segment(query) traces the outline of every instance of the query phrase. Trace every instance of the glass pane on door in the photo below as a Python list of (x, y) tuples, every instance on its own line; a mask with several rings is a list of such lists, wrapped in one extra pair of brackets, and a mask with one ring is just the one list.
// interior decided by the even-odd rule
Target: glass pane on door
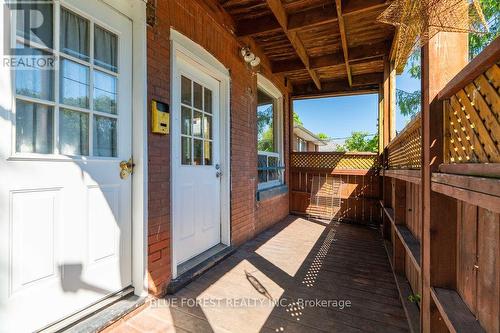
[(96, 25), (94, 31), (94, 64), (103, 68), (114, 72), (118, 72), (117, 61), (117, 51), (118, 39), (116, 35)]
[[(51, 69), (46, 68), (24, 67), (20, 67), (16, 70), (15, 81), (17, 94), (45, 100), (53, 101), (54, 99), (53, 93), (54, 71)], [(37, 49), (26, 47), (18, 42), (18, 47), (23, 47), (16, 51), (16, 54), (24, 56), (41, 57), (47, 57), (51, 55), (50, 53)]]
[(89, 90), (90, 86), (89, 77), (89, 67), (80, 64), (66, 59), (63, 59), (61, 63), (60, 94), (60, 102), (67, 105), (85, 108), (89, 108)]
[(99, 116), (94, 116), (93, 141), (93, 152), (94, 156), (111, 157), (117, 157), (117, 138), (116, 119), (112, 118), (105, 117)]
[(48, 154), (53, 152), (53, 108), (42, 104), (26, 102), (21, 100), (16, 100), (16, 152), (27, 153), (43, 153)]
[(60, 29), (61, 33), (60, 38), (60, 51), (74, 57), (85, 61), (89, 61), (90, 34), (89, 21), (79, 16), (64, 8), (61, 8)]
[(94, 106), (94, 110), (113, 114), (117, 114), (117, 79), (116, 77), (97, 70), (95, 70), (94, 75), (94, 88), (93, 92)]
[(63, 109), (60, 109), (59, 114), (59, 139), (60, 153), (67, 155), (89, 155), (88, 122), (89, 118), (88, 114), (81, 112)]

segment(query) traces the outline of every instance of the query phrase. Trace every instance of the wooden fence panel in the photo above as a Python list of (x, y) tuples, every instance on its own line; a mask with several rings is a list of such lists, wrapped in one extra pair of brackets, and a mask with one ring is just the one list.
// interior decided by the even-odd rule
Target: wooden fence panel
[(446, 163), (500, 163), (500, 97), (499, 93), (500, 69), (497, 64), (493, 64), (490, 68), (475, 79), (453, 94), (450, 98), (445, 100), (445, 133), (446, 139), (444, 152)]
[(340, 189), (341, 205), (334, 219), (357, 222), (365, 224), (377, 224), (381, 221), (378, 204), (379, 192), (378, 154), (369, 153), (339, 153), (301, 152), (291, 154), (290, 195), (290, 209), (292, 213), (309, 214), (317, 216), (326, 216), (326, 208), (322, 215), (321, 207), (313, 207), (310, 201), (312, 179), (316, 176), (337, 178), (342, 184)]

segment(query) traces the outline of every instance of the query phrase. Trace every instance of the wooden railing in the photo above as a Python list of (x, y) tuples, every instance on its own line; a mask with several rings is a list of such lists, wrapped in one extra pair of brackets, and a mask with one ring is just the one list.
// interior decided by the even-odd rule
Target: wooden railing
[(323, 181), (328, 177), (335, 183), (341, 182), (340, 191), (340, 206), (333, 217), (333, 219), (357, 222), (365, 224), (378, 224), (380, 220), (380, 214), (377, 206), (379, 198), (379, 162), (378, 155), (374, 153), (351, 153), (329, 152), (297, 152), (291, 154), (290, 177), (290, 209), (293, 213), (313, 215), (322, 217), (328, 215), (329, 209), (311, 201), (311, 192), (313, 188), (313, 180), (322, 177)]
[(403, 130), (395, 139), (391, 141), (387, 148), (387, 167), (390, 169), (420, 169), (421, 165), (421, 117), (419, 113)]
[[(403, 304), (410, 320), (413, 331), (419, 331), (420, 321), (430, 331), (499, 332), (500, 260), (498, 254), (500, 247), (500, 123), (500, 37), (457, 74), (438, 95), (438, 100), (428, 101), (431, 105), (423, 105), (424, 114), (423, 123), (420, 117), (412, 121), (387, 147), (384, 155), (382, 210), (383, 214), (382, 229), (386, 244), (402, 295)], [(435, 310), (431, 315), (428, 307), (420, 307), (420, 303), (405, 304), (408, 295), (413, 296), (417, 294), (424, 296)], [(421, 136), (429, 141), (427, 147), (422, 146)], [(427, 271), (424, 265), (428, 265), (433, 268)], [(427, 285), (421, 281), (431, 281)]]
[[(499, 171), (500, 161), (500, 72), (498, 54), (495, 54), (495, 48), (490, 48), (488, 52), (477, 57), (462, 71), (440, 92), (439, 97), (444, 103), (445, 114), (444, 119), (444, 164), (440, 167), (444, 172), (462, 169), (464, 174), (475, 174), (474, 170), (481, 169), (480, 175), (493, 175)], [(484, 174), (485, 164), (488, 163), (489, 172)], [(498, 40), (493, 43), (500, 44)]]
[(374, 153), (360, 153), (338, 152), (296, 152), (291, 155), (291, 168), (297, 168), (316, 169), (327, 170), (339, 173), (346, 169), (349, 173), (352, 170), (369, 170), (378, 167), (378, 155)]

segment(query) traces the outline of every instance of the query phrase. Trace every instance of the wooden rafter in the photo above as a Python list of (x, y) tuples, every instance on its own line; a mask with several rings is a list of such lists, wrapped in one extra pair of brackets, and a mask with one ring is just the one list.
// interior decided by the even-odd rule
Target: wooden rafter
[[(373, 61), (374, 59), (383, 57), (387, 52), (390, 46), (389, 41), (385, 41), (374, 44), (358, 46), (351, 49), (349, 53), (350, 55), (350, 62), (356, 62)], [(314, 70), (321, 68), (336, 66), (344, 64), (344, 57), (342, 51), (334, 54), (315, 57), (310, 57), (310, 68)], [(272, 67), (273, 73), (284, 73), (302, 70), (305, 69), (301, 60), (298, 59), (294, 60), (290, 60), (276, 61), (272, 63)]]
[(351, 88), (345, 80), (335, 80), (322, 82), (322, 90), (318, 91), (314, 85), (309, 83), (307, 84), (300, 84), (294, 85), (292, 96), (296, 98), (311, 98), (319, 96), (347, 95), (369, 93), (377, 92), (379, 89), (379, 83), (383, 80), (383, 75), (380, 73), (375, 73), (368, 75), (353, 76), (354, 84)]
[(341, 37), (341, 41), (344, 58), (344, 62), (346, 67), (347, 76), (349, 84), (349, 86), (352, 86), (352, 76), (349, 63), (348, 48), (347, 40), (344, 21), (342, 14), (342, 7), (341, 0), (335, 0), (335, 1), (337, 12), (339, 28)]
[(280, 26), (303, 63), (310, 76), (317, 88), (317, 89), (321, 90), (321, 83), (318, 76), (314, 70), (310, 68), (310, 60), (305, 48), (296, 31), (288, 31), (288, 16), (280, 0), (267, 0), (267, 4), (273, 13)]
[[(294, 31), (304, 29), (337, 21), (337, 12), (336, 8), (330, 7), (317, 7), (300, 12), (288, 15), (288, 31)], [(280, 31), (281, 27), (274, 15), (266, 15), (261, 17), (238, 21), (237, 26), (236, 33), (239, 37), (256, 35), (269, 32)], [(344, 17), (359, 14), (363, 12), (384, 8), (388, 6), (388, 1), (384, 0), (356, 0), (354, 1), (349, 1), (343, 10), (342, 14)]]

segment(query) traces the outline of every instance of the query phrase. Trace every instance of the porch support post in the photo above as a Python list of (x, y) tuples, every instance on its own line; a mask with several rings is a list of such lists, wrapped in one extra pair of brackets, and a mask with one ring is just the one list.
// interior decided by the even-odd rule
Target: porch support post
[(384, 93), (383, 84), (379, 84), (378, 105), (378, 131), (379, 141), (378, 148), (379, 154), (382, 154), (384, 149)]
[(446, 196), (431, 191), (431, 177), (433, 172), (437, 172), (439, 166), (443, 161), (443, 146), (444, 142), (443, 127), (443, 102), (438, 100), (438, 92), (467, 64), (468, 50), (468, 35), (461, 33), (441, 32), (432, 38), (422, 49), (422, 57), (421, 61), (422, 69), (421, 85), (422, 97), (422, 155), (421, 179), (422, 193), (422, 233), (421, 254), (422, 284), (421, 325), (423, 333), (437, 331), (438, 317), (436, 313), (437, 310), (431, 298), (431, 287), (455, 288), (456, 280), (456, 248), (452, 245), (456, 236), (457, 214), (456, 200)]
[(382, 86), (383, 88), (383, 103), (382, 101), (383, 109), (383, 116), (382, 120), (383, 126), (383, 147), (385, 148), (389, 143), (396, 135), (395, 124), (395, 115), (396, 103), (395, 99), (396, 93), (395, 94), (396, 82), (396, 73), (394, 63), (386, 59), (384, 66), (384, 78)]
[(389, 93), (389, 104), (390, 102), (389, 111), (389, 142), (395, 138), (396, 134), (396, 70), (394, 62), (390, 62)]

